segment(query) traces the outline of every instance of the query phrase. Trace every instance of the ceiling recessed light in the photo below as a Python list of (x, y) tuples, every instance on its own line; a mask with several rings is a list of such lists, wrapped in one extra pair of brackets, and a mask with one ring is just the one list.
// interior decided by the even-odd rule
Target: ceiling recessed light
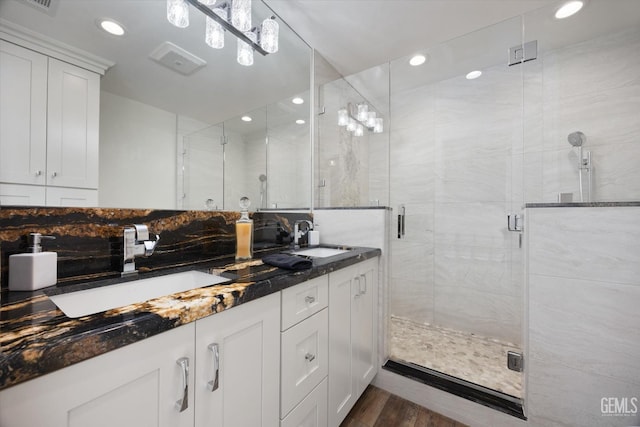
[(412, 57), (409, 62), (411, 66), (418, 66), (424, 64), (426, 61), (426, 56), (424, 55), (419, 54)]
[(242, 116), (241, 119), (242, 121), (247, 122), (251, 122), (252, 120), (253, 119), (249, 116)]
[(301, 125), (306, 123), (305, 120), (301, 119), (297, 119), (296, 121), (296, 125), (297, 124)]
[(575, 0), (577, 1), (571, 1), (567, 2), (557, 9), (555, 16), (556, 19), (563, 19), (571, 16), (575, 14), (581, 10), (584, 5), (584, 1)]
[(122, 25), (110, 19), (100, 19), (97, 21), (99, 28), (113, 35), (120, 36), (124, 35), (125, 31)]
[(299, 97), (296, 97), (291, 100), (292, 103), (299, 105), (304, 103), (304, 99), (303, 99)]
[(470, 80), (475, 79), (481, 76), (482, 75), (482, 71), (477, 70), (469, 72), (466, 76), (466, 79)]

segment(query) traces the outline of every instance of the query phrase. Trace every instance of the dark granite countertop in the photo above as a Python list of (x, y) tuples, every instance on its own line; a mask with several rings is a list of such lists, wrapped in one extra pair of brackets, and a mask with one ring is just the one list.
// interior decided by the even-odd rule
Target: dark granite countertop
[[(324, 258), (313, 258), (313, 268), (300, 271), (289, 271), (263, 264), (259, 257), (270, 253), (264, 252), (251, 261), (236, 263), (232, 258), (214, 263), (167, 270), (165, 274), (194, 269), (209, 272), (231, 278), (231, 282), (205, 287), (161, 297), (140, 303), (74, 319), (66, 317), (49, 298), (47, 294), (62, 293), (122, 282), (115, 279), (49, 288), (33, 292), (8, 292), (2, 295), (2, 302), (0, 306), (0, 390), (99, 355), (171, 329), (197, 320), (359, 262), (380, 255), (380, 249), (357, 247), (346, 253)], [(142, 275), (138, 278), (146, 278), (150, 275)]]
[(627, 201), (625, 202), (569, 202), (547, 203), (528, 203), (523, 206), (526, 208), (546, 208), (569, 207), (635, 207), (640, 206), (640, 201)]

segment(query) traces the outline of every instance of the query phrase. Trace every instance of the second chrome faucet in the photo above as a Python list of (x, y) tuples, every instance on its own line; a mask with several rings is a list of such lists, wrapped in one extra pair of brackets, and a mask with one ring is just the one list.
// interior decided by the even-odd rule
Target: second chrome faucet
[(149, 239), (149, 231), (147, 225), (135, 224), (132, 226), (125, 227), (123, 233), (123, 268), (120, 276), (125, 276), (138, 273), (135, 266), (135, 257), (143, 256), (147, 257), (152, 255), (159, 240), (160, 236), (156, 234), (154, 240)]

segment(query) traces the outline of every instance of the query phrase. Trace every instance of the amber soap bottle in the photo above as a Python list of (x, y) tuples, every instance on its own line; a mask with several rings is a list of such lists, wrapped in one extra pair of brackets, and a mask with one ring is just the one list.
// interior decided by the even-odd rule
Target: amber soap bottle
[(236, 250), (235, 261), (244, 261), (252, 259), (253, 251), (253, 221), (249, 218), (248, 211), (250, 204), (250, 200), (246, 197), (242, 197), (240, 200), (241, 215), (240, 219), (236, 222)]

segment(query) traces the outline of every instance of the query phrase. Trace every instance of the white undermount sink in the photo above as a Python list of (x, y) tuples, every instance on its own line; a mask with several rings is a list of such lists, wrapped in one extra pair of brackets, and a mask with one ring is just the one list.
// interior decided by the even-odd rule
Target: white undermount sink
[(300, 250), (293, 252), (294, 255), (298, 255), (312, 257), (323, 258), (341, 254), (349, 252), (349, 250), (341, 249), (330, 248), (316, 247), (317, 248), (312, 248)]
[(184, 272), (154, 277), (63, 294), (48, 296), (64, 314), (72, 319), (146, 301), (163, 296), (198, 288), (222, 283), (231, 280), (226, 278), (198, 271), (188, 271)]

